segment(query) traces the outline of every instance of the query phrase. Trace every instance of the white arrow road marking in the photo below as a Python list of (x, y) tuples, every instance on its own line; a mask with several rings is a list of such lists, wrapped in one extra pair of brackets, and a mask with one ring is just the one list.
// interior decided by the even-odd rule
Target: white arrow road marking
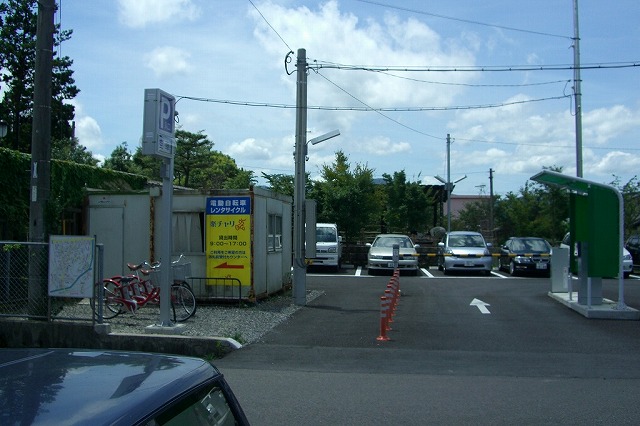
[(490, 311), (486, 307), (491, 305), (478, 299), (474, 298), (470, 304), (470, 306), (475, 306), (479, 309), (482, 314), (490, 314)]

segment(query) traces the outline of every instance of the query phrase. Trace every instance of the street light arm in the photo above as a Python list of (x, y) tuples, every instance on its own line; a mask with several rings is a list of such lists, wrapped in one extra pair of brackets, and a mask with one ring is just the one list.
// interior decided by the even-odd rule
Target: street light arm
[(340, 131), (338, 130), (334, 130), (332, 131), (324, 134), (314, 138), (308, 141), (307, 144), (310, 143), (313, 145), (317, 144), (324, 141), (340, 135)]

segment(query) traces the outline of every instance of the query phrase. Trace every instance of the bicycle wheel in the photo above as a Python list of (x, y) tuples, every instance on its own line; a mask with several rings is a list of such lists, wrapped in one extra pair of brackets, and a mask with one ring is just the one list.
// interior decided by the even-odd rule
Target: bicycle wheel
[(171, 310), (173, 317), (173, 321), (181, 322), (185, 321), (195, 314), (196, 310), (196, 304), (195, 297), (189, 286), (182, 283), (172, 284), (171, 289)]
[(120, 301), (122, 298), (121, 291), (118, 284), (114, 281), (105, 279), (102, 283), (96, 283), (95, 288), (94, 297), (91, 301), (91, 306), (97, 316), (98, 311), (96, 306), (101, 288), (104, 289), (103, 308), (103, 319), (110, 319), (118, 315), (121, 311), (121, 307), (122, 305)]

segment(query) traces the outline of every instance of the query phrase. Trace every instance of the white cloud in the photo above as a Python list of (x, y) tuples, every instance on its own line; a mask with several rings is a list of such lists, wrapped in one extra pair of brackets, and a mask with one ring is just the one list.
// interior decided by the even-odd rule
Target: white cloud
[[(319, 6), (319, 10), (311, 10), (306, 7), (288, 9), (272, 3), (266, 3), (261, 6), (261, 12), (289, 46), (305, 46), (307, 59), (312, 69), (316, 62), (322, 66), (322, 60), (340, 64), (364, 65), (368, 64), (385, 65), (401, 65), (405, 67), (449, 65), (472, 65), (474, 61), (472, 51), (463, 44), (441, 39), (430, 27), (412, 18), (404, 20), (390, 15), (381, 23), (370, 21), (361, 21), (353, 14), (340, 12), (337, 1), (331, 0)], [(449, 86), (443, 91), (443, 86), (425, 83), (420, 85), (420, 90), (416, 90), (415, 74), (399, 72), (380, 73), (376, 72), (333, 70), (329, 68), (318, 68), (319, 76), (311, 72), (309, 76), (308, 97), (309, 105), (351, 105), (362, 108), (363, 104), (373, 107), (400, 106), (450, 105), (461, 90), (458, 86)], [(256, 23), (255, 37), (273, 56), (274, 66), (282, 67), (282, 41), (255, 10), (249, 10)], [(432, 77), (440, 82), (468, 82), (475, 78), (470, 72)], [(344, 112), (341, 119), (348, 118), (352, 121), (363, 114)], [(295, 79), (287, 78), (286, 83), (294, 90)], [(295, 71), (295, 62), (288, 67)]]
[(610, 108), (602, 108), (590, 111), (587, 113), (583, 114), (583, 139), (593, 144), (601, 145), (613, 140), (619, 135), (624, 133), (628, 133), (634, 128), (640, 127), (640, 111), (632, 111), (621, 105), (616, 105)]
[(249, 138), (240, 142), (231, 144), (228, 148), (226, 154), (236, 158), (241, 158), (248, 161), (255, 160), (263, 160), (271, 158), (271, 148), (265, 141), (258, 141), (253, 138)]
[(118, 0), (119, 18), (124, 25), (135, 28), (142, 28), (151, 23), (159, 23), (174, 20), (187, 20), (194, 21), (200, 14), (200, 9), (190, 0)]
[(76, 122), (76, 136), (82, 145), (88, 148), (88, 150), (92, 151), (103, 148), (103, 142), (101, 129), (98, 123), (94, 118), (87, 116), (83, 116), (81, 117), (76, 117), (75, 124)]
[(191, 70), (191, 66), (189, 62), (190, 54), (184, 50), (174, 47), (167, 46), (157, 48), (144, 56), (147, 67), (153, 70), (156, 75), (161, 76), (166, 76), (178, 74), (183, 74), (187, 73)]

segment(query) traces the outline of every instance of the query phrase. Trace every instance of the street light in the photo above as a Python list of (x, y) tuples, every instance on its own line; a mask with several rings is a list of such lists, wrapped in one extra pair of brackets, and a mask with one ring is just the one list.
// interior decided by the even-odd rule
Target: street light
[(467, 177), (466, 175), (457, 180), (453, 182), (450, 182), (450, 177), (446, 181), (440, 176), (436, 175), (435, 178), (439, 181), (445, 185), (445, 189), (447, 193), (447, 232), (449, 233), (451, 230), (451, 194), (455, 185), (455, 183), (459, 182)]
[(294, 251), (293, 268), (294, 290), (294, 300), (297, 305), (306, 305), (306, 279), (305, 248), (305, 233), (306, 217), (304, 209), (305, 207), (305, 186), (306, 182), (305, 163), (307, 155), (307, 148), (309, 143), (314, 145), (340, 135), (340, 130), (334, 130), (305, 142), (301, 139), (296, 141), (295, 159), (294, 198), (294, 206), (295, 210), (294, 219)]

